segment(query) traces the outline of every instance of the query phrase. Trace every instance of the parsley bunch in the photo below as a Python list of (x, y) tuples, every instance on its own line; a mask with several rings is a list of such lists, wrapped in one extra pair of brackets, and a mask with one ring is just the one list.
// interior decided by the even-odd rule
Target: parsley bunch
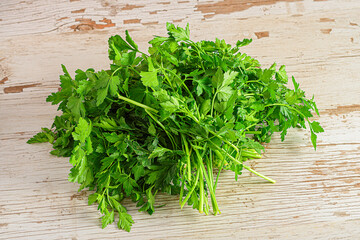
[(44, 128), (27, 143), (50, 142), (54, 149), (51, 153), (57, 156), (70, 157), (70, 162), (73, 166), (69, 175), (69, 181), (80, 183), (80, 190), (87, 188), (95, 192), (89, 196), (89, 204), (97, 202), (102, 215), (102, 228), (115, 221), (115, 212), (118, 217), (118, 228), (130, 231), (133, 220), (122, 203), (123, 198), (132, 198), (139, 210), (153, 214), (155, 206), (155, 196), (160, 192), (178, 195), (181, 208), (187, 203), (205, 214), (220, 212), (215, 193), (221, 169), (234, 171), (236, 180), (244, 168), (271, 182), (276, 182), (243, 164), (247, 159), (260, 158), (264, 149), (260, 142), (269, 142), (274, 132), (280, 132), (283, 141), (289, 127), (310, 127), (312, 145), (316, 148), (316, 134), (323, 131), (318, 122), (310, 120), (313, 110), (319, 115), (314, 99), (307, 99), (292, 76), (294, 89), (286, 88), (288, 80), (284, 65), (277, 70), (275, 63), (269, 69), (261, 69), (258, 60), (239, 52), (239, 48), (252, 42), (247, 38), (231, 46), (223, 40), (193, 42), (189, 37), (189, 25), (185, 29), (167, 23), (168, 37), (155, 36), (150, 42), (148, 53), (141, 52), (126, 30), (125, 39), (117, 35), (109, 38), (109, 57), (112, 62), (110, 69), (98, 71), (93, 69), (77, 70), (73, 79), (63, 65), (64, 75), (60, 76), (61, 90), (48, 96), (47, 101), (59, 105), (62, 115), (56, 116), (51, 129)]

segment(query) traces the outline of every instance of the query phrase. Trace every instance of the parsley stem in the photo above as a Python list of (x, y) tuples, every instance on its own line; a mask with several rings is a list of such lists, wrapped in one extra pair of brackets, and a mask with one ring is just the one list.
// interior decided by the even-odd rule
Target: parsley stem
[(274, 104), (269, 104), (264, 106), (264, 107), (275, 106), (283, 106), (291, 109), (298, 113), (298, 114), (302, 116), (308, 121), (309, 121), (307, 117), (305, 115), (295, 108), (289, 105), (280, 103), (272, 103)]
[(120, 95), (121, 94), (117, 93), (119, 99), (123, 100), (127, 102), (142, 108), (153, 112), (156, 113), (158, 113), (158, 110), (155, 109), (143, 104), (133, 100)]
[(265, 105), (265, 107), (274, 106), (283, 106), (288, 108), (296, 112), (300, 115), (304, 117), (308, 123), (310, 127), (311, 130), (312, 128), (311, 123), (309, 119), (301, 112), (295, 108), (289, 105), (278, 103), (273, 103), (275, 104), (271, 104)]
[(182, 137), (184, 148), (185, 146), (185, 150), (187, 161), (187, 172), (188, 176), (187, 177), (190, 182), (191, 180), (191, 169), (190, 154), (191, 156), (189, 149), (188, 144), (186, 140), (184, 135), (182, 133), (181, 135), (181, 139)]
[(272, 183), (276, 183), (276, 181), (268, 177), (267, 177), (264, 175), (258, 172), (244, 164), (243, 163), (243, 167), (249, 171), (262, 178)]
[(168, 137), (174, 149), (175, 149), (175, 145), (176, 147), (177, 145), (172, 135), (168, 132), (163, 124), (159, 121), (146, 109), (145, 110), (145, 111), (159, 126), (164, 130)]
[(245, 131), (245, 134), (261, 134), (261, 131)]
[(256, 171), (247, 166), (232, 156), (224, 150), (218, 147), (217, 145), (213, 144), (214, 146), (225, 153), (230, 159), (239, 164), (242, 164), (244, 168), (258, 176), (272, 183), (276, 183), (276, 181), (268, 177), (267, 177)]
[(181, 172), (181, 168), (180, 171), (181, 173), (182, 171), (182, 176), (183, 178), (181, 180), (181, 186), (180, 190), (179, 203), (181, 206), (184, 191), (185, 185), (185, 179), (184, 181), (185, 175), (184, 177), (185, 173), (185, 167)]
[[(199, 159), (199, 166), (198, 166), (200, 170), (199, 172), (200, 174), (199, 192), (200, 197), (199, 208), (199, 212), (202, 213), (203, 213), (204, 199), (204, 181), (203, 172), (201, 166), (200, 166), (202, 163), (201, 164)], [(195, 151), (197, 151), (196, 149)]]
[(199, 178), (200, 173), (199, 172), (199, 168), (197, 171), (195, 182), (188, 193), (184, 200), (181, 204), (181, 209), (182, 209), (188, 200), (191, 196), (191, 195), (195, 189), (195, 188), (197, 185)]
[(224, 158), (218, 150), (214, 150), (217, 152), (215, 152), (218, 157), (219, 157), (221, 161), (221, 165), (218, 171), (218, 172), (214, 186), (214, 191), (215, 193), (219, 177), (223, 167), (225, 163), (225, 159)]
[(213, 112), (214, 108), (215, 98), (218, 92), (217, 90), (214, 95), (212, 100), (211, 111), (211, 116), (213, 116)]
[[(204, 176), (209, 189), (210, 194), (212, 201), (214, 214), (216, 215), (218, 212), (220, 213), (216, 199), (216, 198), (213, 187), (212, 181), (206, 173), (205, 167), (202, 160), (202, 157), (199, 152), (196, 148), (193, 148), (198, 158), (199, 166), (200, 169)], [(201, 174), (200, 178), (202, 176)], [(200, 189), (201, 191), (201, 186)]]

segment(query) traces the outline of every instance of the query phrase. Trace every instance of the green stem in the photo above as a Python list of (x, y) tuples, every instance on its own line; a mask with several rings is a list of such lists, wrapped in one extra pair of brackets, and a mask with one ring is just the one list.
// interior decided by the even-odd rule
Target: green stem
[(190, 197), (192, 193), (195, 189), (195, 188), (197, 185), (199, 178), (200, 173), (199, 172), (199, 168), (197, 171), (195, 182), (190, 190), (184, 200), (181, 204), (181, 209), (182, 209)]
[(199, 212), (202, 213), (203, 213), (204, 199), (204, 180), (202, 168), (199, 165), (200, 172), (200, 176), (199, 191), (200, 191), (199, 193), (200, 197), (199, 208)]
[(261, 131), (245, 131), (245, 134), (261, 134)]
[(214, 193), (216, 190), (220, 174), (225, 163), (225, 160), (220, 153), (216, 155), (221, 156), (221, 165), (218, 172), (214, 186)]
[(182, 175), (183, 177), (181, 181), (182, 181), (180, 192), (179, 203), (181, 206), (182, 200), (182, 199), (184, 191), (185, 183), (185, 179), (184, 174), (185, 170), (181, 171), (184, 173)]
[(135, 105), (144, 109), (147, 110), (151, 111), (155, 113), (158, 113), (158, 110), (155, 109), (143, 104), (133, 100), (120, 95), (121, 94), (117, 93), (119, 99), (123, 100), (131, 104)]
[(190, 152), (188, 146), (188, 144), (186, 140), (184, 135), (182, 134), (181, 133), (181, 137), (183, 141), (183, 145), (184, 145), (187, 158), (187, 168), (188, 180), (191, 181), (191, 167), (190, 156)]
[(224, 139), (219, 135), (211, 130), (208, 130), (210, 133), (217, 137), (221, 140), (223, 141), (234, 149), (237, 153), (238, 156), (239, 153), (239, 149), (234, 145), (230, 142)]
[(258, 176), (272, 183), (275, 183), (276, 181), (257, 172), (244, 164), (238, 160), (236, 159), (225, 151), (226, 150), (221, 149), (217, 146), (214, 143), (213, 146), (214, 146), (220, 150), (222, 150), (230, 159), (239, 164), (242, 164), (244, 168)]
[(214, 104), (216, 96), (218, 92), (217, 90), (214, 95), (212, 100), (211, 111), (211, 116), (213, 116)]
[(172, 135), (168, 132), (163, 124), (159, 121), (146, 109), (145, 108), (145, 112), (160, 126), (165, 132), (169, 138), (174, 149), (175, 149), (175, 145), (176, 147), (177, 145)]
[(206, 173), (205, 167), (202, 161), (202, 157), (196, 148), (194, 148), (194, 150), (198, 158), (199, 166), (202, 172), (203, 173), (208, 186), (210, 194), (212, 201), (214, 214), (215, 216), (218, 212), (220, 213), (216, 199), (216, 198), (213, 187), (212, 181)]
[(243, 164), (243, 167), (249, 171), (262, 178), (272, 183), (276, 183), (276, 181), (268, 177), (267, 177), (251, 168)]
[(296, 112), (300, 115), (304, 117), (311, 126), (309, 119), (307, 119), (309, 118), (305, 116), (305, 115), (295, 108), (289, 105), (279, 103), (275, 103), (273, 104), (269, 104), (264, 106), (264, 107), (275, 106), (283, 106), (288, 108)]

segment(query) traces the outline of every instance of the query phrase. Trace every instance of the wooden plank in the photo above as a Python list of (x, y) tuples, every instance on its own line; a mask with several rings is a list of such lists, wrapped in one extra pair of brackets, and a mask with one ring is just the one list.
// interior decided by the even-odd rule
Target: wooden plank
[[(98, 238), (161, 239), (196, 238), (293, 239), (356, 239), (360, 233), (360, 205), (358, 200), (360, 195), (360, 80), (359, 13), (360, 5), (359, 1), (268, 1), (156, 1), (116, 2), (104, 1), (56, 1), (50, 4), (45, 1), (21, 1), (4, 2), (0, 4), (0, 157), (0, 239), (89, 239)], [(177, 197), (161, 195), (156, 198), (158, 205), (166, 203), (165, 207), (157, 209), (153, 217), (139, 212), (130, 201), (124, 202), (135, 222), (131, 234), (118, 230), (114, 224), (102, 230), (99, 223), (99, 214), (95, 206), (87, 206), (86, 192), (77, 193), (78, 185), (67, 182), (67, 175), (71, 166), (66, 158), (57, 158), (49, 155), (50, 144), (27, 145), (26, 140), (43, 126), (50, 126), (57, 108), (45, 102), (46, 95), (58, 89), (58, 76), (61, 72), (60, 64), (64, 63), (72, 74), (76, 68), (85, 69), (91, 67), (98, 69), (108, 67), (107, 50), (107, 38), (114, 34), (123, 34), (124, 29), (131, 29), (132, 36), (144, 51), (147, 47), (147, 42), (154, 34), (165, 35), (165, 21), (173, 21), (183, 25), (189, 21), (194, 39), (213, 39), (218, 36), (231, 43), (248, 36), (255, 41), (243, 51), (256, 57), (267, 67), (275, 61), (280, 65), (285, 64), (289, 73), (293, 74), (309, 96), (315, 94), (321, 115), (320, 121), (326, 132), (319, 135), (318, 151), (313, 151), (308, 132), (301, 130), (291, 130), (285, 142), (281, 143), (278, 134), (266, 148), (264, 158), (250, 163), (257, 170), (276, 179), (278, 183), (271, 185), (245, 172), (236, 183), (231, 172), (222, 173), (217, 194), (222, 215), (216, 216), (204, 216), (189, 207), (180, 211)]]

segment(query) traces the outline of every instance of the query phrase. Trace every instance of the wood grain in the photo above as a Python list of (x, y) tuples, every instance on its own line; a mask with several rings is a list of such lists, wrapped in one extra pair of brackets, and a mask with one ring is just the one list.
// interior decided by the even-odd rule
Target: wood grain
[[(225, 239), (358, 239), (360, 232), (360, 76), (360, 36), (359, 32), (360, 16), (360, 2), (356, 0), (300, 1), (246, 0), (171, 1), (151, 0), (127, 1), (95, 0), (89, 1), (59, 0), (51, 2), (42, 0), (36, 1), (27, 0), (23, 1), (3, 1), (0, 5), (0, 216), (0, 239), (112, 239), (116, 238), (139, 239)], [(312, 149), (307, 130), (291, 130), (284, 142), (280, 142), (279, 136), (275, 135), (272, 142), (266, 145), (266, 152), (263, 158), (249, 163), (257, 170), (277, 180), (277, 184), (269, 184), (246, 172), (236, 183), (232, 172), (222, 172), (217, 193), (221, 216), (204, 216), (189, 207), (180, 210), (177, 197), (159, 195), (156, 200), (159, 205), (166, 203), (165, 207), (160, 208), (151, 216), (138, 212), (133, 203), (126, 201), (125, 205), (136, 221), (130, 234), (119, 230), (113, 224), (101, 230), (97, 206), (87, 206), (87, 191), (77, 192), (78, 185), (66, 181), (70, 166), (67, 158), (57, 158), (49, 154), (50, 144), (27, 145), (26, 140), (42, 127), (49, 126), (57, 113), (56, 107), (45, 102), (45, 97), (59, 88), (60, 64), (64, 63), (72, 74), (77, 68), (86, 69), (90, 67), (100, 69), (108, 66), (107, 49), (107, 38), (114, 34), (122, 34), (126, 28), (144, 51), (153, 35), (164, 35), (166, 21), (171, 21), (183, 26), (189, 21), (192, 37), (197, 40), (220, 37), (232, 44), (245, 37), (255, 40), (242, 51), (258, 58), (266, 67), (276, 62), (280, 65), (285, 64), (289, 73), (294, 75), (309, 97), (314, 93), (321, 115), (320, 122), (326, 131), (319, 135), (317, 152)]]

